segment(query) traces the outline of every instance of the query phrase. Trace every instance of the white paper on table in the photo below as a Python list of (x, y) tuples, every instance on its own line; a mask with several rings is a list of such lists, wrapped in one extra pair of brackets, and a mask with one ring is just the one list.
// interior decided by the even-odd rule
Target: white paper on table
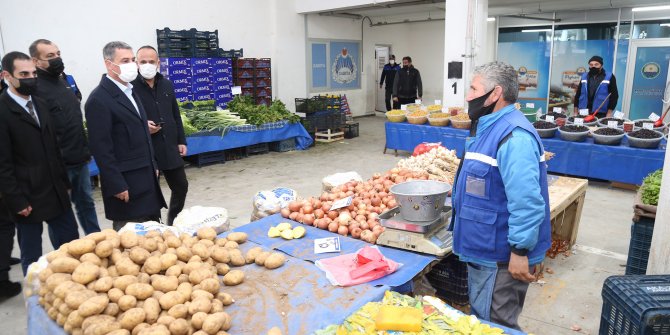
[(579, 115), (585, 116), (589, 114), (589, 110), (587, 109), (579, 109)]
[(582, 125), (583, 125), (584, 120), (581, 118), (575, 118), (574, 120), (574, 124), (577, 125), (581, 126)]
[(563, 111), (561, 107), (553, 107), (552, 111), (555, 113), (562, 113), (562, 111)]
[(554, 120), (555, 120), (553, 115), (546, 115), (545, 117), (545, 121), (550, 122), (554, 122)]
[(651, 115), (650, 113), (649, 119), (655, 122), (659, 120), (660, 118), (661, 117), (656, 114), (657, 113), (652, 113)]
[(340, 242), (339, 237), (326, 237), (328, 238), (314, 239), (314, 253), (317, 254), (335, 252), (340, 252)]
[(407, 106), (408, 105), (404, 104), (402, 105), (401, 106), (401, 110), (406, 111), (407, 110)]
[(646, 122), (644, 123), (643, 124), (643, 129), (647, 129), (652, 130), (654, 129), (654, 123)]
[(349, 196), (349, 197), (338, 200), (333, 203), (330, 209), (332, 211), (342, 208), (347, 207), (352, 204), (353, 200), (353, 196)]
[(618, 122), (616, 121), (608, 121), (607, 125), (609, 129), (610, 128), (618, 128)]

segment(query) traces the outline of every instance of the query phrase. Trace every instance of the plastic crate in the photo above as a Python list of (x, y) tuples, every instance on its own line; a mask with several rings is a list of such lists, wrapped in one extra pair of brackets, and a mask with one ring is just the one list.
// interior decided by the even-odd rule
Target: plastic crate
[(654, 221), (653, 219), (641, 217), (639, 222), (633, 222), (631, 229), (631, 236), (625, 274), (628, 275), (642, 275), (646, 274), (647, 267), (652, 237), (654, 229)]
[(214, 40), (218, 42), (218, 30), (212, 31), (200, 31), (194, 28), (187, 30), (173, 30), (167, 27), (163, 29), (156, 29), (157, 37), (159, 41), (162, 39), (174, 39), (172, 40), (181, 39), (210, 40)]
[(260, 154), (264, 154), (269, 152), (269, 147), (268, 143), (261, 143), (252, 145), (246, 147), (246, 154), (247, 156), (251, 155)]
[(256, 59), (254, 58), (238, 58), (235, 63), (237, 68), (242, 69), (252, 69), (255, 67), (255, 63)]
[(603, 303), (599, 334), (604, 335), (665, 335), (670, 334), (670, 275), (656, 275), (652, 276), (611, 276), (605, 280), (602, 291)]
[(258, 105), (270, 106), (272, 103), (271, 97), (256, 97), (255, 99), (255, 103)]
[(344, 136), (347, 140), (348, 139), (354, 138), (359, 136), (359, 123), (349, 123), (344, 125), (344, 132), (345, 132)]
[(271, 97), (272, 95), (272, 88), (270, 87), (265, 87), (263, 88), (255, 88), (255, 97)]
[(222, 50), (220, 56), (220, 57), (227, 58), (239, 58), (243, 57), (243, 48), (242, 48), (238, 50), (233, 49), (229, 50)]
[(328, 129), (333, 130), (341, 128), (344, 121), (344, 114), (338, 111), (321, 111), (316, 113), (307, 114), (306, 117), (301, 119), (303, 125), (308, 132), (315, 132)]
[(260, 59), (256, 59), (254, 65), (255, 68), (270, 68), (271, 66), (271, 59), (269, 58), (258, 58)]
[(237, 83), (236, 85), (241, 87), (242, 88), (255, 88), (255, 83), (253, 79), (238, 79)]
[(428, 280), (437, 292), (437, 296), (453, 303), (462, 304), (468, 303), (469, 299), (468, 295), (467, 270), (467, 264), (460, 261), (456, 255), (450, 254), (434, 267), (426, 276)]
[(254, 77), (254, 71), (250, 69), (238, 69), (236, 73), (235, 74), (235, 78), (242, 79), (253, 79)]
[(316, 98), (295, 98), (296, 113), (303, 113), (308, 114), (327, 110), (326, 104), (324, 100)]
[(269, 87), (273, 86), (271, 84), (272, 80), (269, 78), (256, 78), (255, 81), (254, 86), (257, 88)]
[(165, 39), (159, 38), (157, 42), (157, 46), (159, 50), (174, 49), (189, 49), (194, 48), (195, 44), (192, 39)]
[(271, 76), (271, 69), (269, 68), (256, 68), (254, 72), (255, 72), (255, 77), (258, 78), (270, 78)]
[(273, 142), (272, 141), (269, 145), (269, 150), (275, 152), (283, 152), (292, 151), (296, 149), (296, 147), (295, 138), (291, 138), (285, 140)]
[(224, 151), (215, 151), (211, 152), (207, 152), (189, 156), (184, 158), (191, 163), (196, 165), (197, 167), (201, 167), (205, 165), (217, 163), (225, 163), (226, 159), (226, 155), (225, 155)]
[(254, 89), (252, 88), (245, 88), (241, 89), (241, 96), (246, 96), (253, 97), (254, 95)]

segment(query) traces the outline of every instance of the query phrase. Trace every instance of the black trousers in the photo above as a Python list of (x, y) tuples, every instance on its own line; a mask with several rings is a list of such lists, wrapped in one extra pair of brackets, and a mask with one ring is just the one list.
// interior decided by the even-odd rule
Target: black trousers
[(171, 226), (177, 215), (183, 210), (188, 189), (188, 181), (185, 173), (184, 166), (175, 169), (162, 171), (166, 181), (171, 191), (168, 213), (167, 224)]
[(13, 247), (15, 231), (15, 225), (11, 222), (4, 219), (0, 219), (0, 281), (4, 281), (9, 280), (10, 262), (11, 255)]
[[(389, 111), (392, 109), (393, 109), (392, 103), (392, 90), (386, 89), (385, 92), (385, 100), (386, 110)], [(394, 106), (396, 104), (394, 103), (393, 103)]]
[(409, 104), (414, 104), (417, 98), (416, 97), (406, 98), (399, 97), (398, 100), (398, 105)]

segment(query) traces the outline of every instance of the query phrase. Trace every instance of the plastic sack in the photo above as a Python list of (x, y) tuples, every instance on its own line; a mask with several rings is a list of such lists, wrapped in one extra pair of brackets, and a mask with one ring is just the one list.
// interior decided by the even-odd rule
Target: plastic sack
[(441, 142), (433, 143), (423, 142), (414, 148), (412, 156), (417, 156), (425, 153), (428, 152), (434, 148), (439, 147), (441, 146)]
[(174, 219), (174, 227), (184, 233), (192, 235), (196, 233), (198, 229), (205, 227), (211, 227), (215, 229), (218, 234), (227, 231), (229, 228), (229, 218), (227, 210), (221, 207), (212, 207), (194, 206), (184, 210)]
[(27, 298), (31, 296), (39, 294), (40, 284), (39, 275), (41, 271), (45, 270), (48, 266), (48, 262), (45, 255), (43, 255), (35, 262), (29, 265), (26, 276), (24, 279), (23, 290), (24, 297)]
[(281, 209), (287, 207), (288, 203), (297, 199), (297, 193), (295, 190), (288, 188), (281, 187), (271, 190), (258, 191), (253, 198), (253, 208), (251, 218), (251, 222), (280, 212)]
[(395, 272), (402, 264), (384, 257), (378, 247), (374, 246), (367, 246), (354, 253), (318, 260), (315, 264), (317, 267), (325, 272), (328, 279), (333, 285), (346, 287), (368, 282), (385, 276)]
[(150, 231), (157, 231), (161, 233), (161, 234), (166, 231), (170, 231), (178, 236), (181, 232), (178, 228), (170, 226), (154, 221), (146, 221), (148, 222), (138, 223), (130, 222), (125, 225), (119, 230), (118, 234), (128, 231), (134, 232), (135, 234), (143, 236)]
[(339, 186), (351, 181), (355, 181), (362, 182), (363, 179), (357, 172), (351, 171), (349, 172), (337, 173), (327, 176), (322, 179), (322, 188), (323, 192), (330, 192), (332, 188)]

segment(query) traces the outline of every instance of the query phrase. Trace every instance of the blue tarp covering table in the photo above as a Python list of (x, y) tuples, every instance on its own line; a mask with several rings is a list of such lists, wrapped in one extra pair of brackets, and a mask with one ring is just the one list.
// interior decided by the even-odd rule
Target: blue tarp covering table
[[(648, 174), (663, 167), (665, 152), (665, 141), (659, 149), (641, 149), (629, 147), (625, 138), (620, 146), (595, 145), (590, 137), (584, 142), (570, 142), (561, 140), (557, 134), (554, 138), (542, 139), (545, 150), (555, 153), (554, 158), (548, 161), (548, 171), (551, 172), (639, 185)], [(463, 155), (465, 140), (470, 131), (448, 127), (437, 127), (426, 125), (415, 125), (407, 123), (396, 123), (386, 122), (386, 148), (412, 152), (415, 146), (424, 142), (442, 142), (443, 146), (456, 150), (459, 157)]]

